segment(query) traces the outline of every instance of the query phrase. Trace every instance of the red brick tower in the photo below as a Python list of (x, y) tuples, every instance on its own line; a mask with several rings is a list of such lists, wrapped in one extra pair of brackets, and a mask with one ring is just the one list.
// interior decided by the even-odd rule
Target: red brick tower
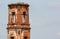
[(15, 3), (13, 4), (8, 4), (8, 22), (7, 26), (8, 24), (7, 29), (7, 33), (8, 31), (7, 38), (10, 39), (30, 39), (30, 30), (29, 17), (29, 4), (23, 3)]

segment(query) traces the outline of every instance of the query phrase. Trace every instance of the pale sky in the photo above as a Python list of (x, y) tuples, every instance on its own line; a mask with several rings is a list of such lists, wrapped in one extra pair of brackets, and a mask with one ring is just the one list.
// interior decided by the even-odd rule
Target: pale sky
[[(31, 39), (60, 39), (60, 0), (23, 0), (24, 3), (25, 2), (26, 2), (30, 4), (29, 15), (30, 13), (31, 24), (30, 22), (31, 26)], [(6, 6), (10, 3), (12, 3), (21, 2), (22, 0), (4, 0), (0, 0), (0, 39), (7, 39), (7, 30), (6, 30), (8, 18), (8, 6)]]

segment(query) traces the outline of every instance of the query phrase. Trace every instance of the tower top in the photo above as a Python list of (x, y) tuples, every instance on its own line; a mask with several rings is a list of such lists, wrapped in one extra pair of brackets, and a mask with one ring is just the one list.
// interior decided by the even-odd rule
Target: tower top
[(21, 2), (17, 2), (19, 3), (14, 3), (8, 4), (8, 25), (7, 23), (8, 27), (7, 25), (7, 30), (8, 34), (7, 32), (7, 38), (10, 39), (30, 39), (30, 29), (29, 16), (29, 4), (27, 3)]
[(10, 6), (27, 6), (28, 8), (29, 4), (28, 3), (20, 2), (16, 3), (12, 3), (7, 5)]

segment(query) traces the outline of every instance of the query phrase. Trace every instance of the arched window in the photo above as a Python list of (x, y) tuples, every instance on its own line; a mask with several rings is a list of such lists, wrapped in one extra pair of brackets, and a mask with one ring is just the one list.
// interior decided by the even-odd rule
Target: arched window
[(23, 12), (23, 16), (25, 20), (25, 18), (26, 12)]
[(14, 39), (14, 37), (10, 37), (10, 39)]
[(24, 39), (27, 39), (27, 36), (25, 36)]
[(23, 18), (22, 19), (24, 20), (22, 20), (24, 24), (25, 20), (26, 12), (23, 12)]
[(16, 15), (15, 14), (15, 12), (12, 12), (12, 16)]
[(12, 12), (12, 22), (15, 23), (15, 12)]

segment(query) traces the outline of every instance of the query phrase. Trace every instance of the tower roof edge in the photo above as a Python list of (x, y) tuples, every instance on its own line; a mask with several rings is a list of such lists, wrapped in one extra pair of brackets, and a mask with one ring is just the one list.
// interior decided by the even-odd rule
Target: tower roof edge
[(27, 3), (21, 2), (17, 2), (19, 3), (12, 3), (7, 5), (10, 6), (19, 6), (20, 5), (25, 6), (29, 6), (29, 4)]

